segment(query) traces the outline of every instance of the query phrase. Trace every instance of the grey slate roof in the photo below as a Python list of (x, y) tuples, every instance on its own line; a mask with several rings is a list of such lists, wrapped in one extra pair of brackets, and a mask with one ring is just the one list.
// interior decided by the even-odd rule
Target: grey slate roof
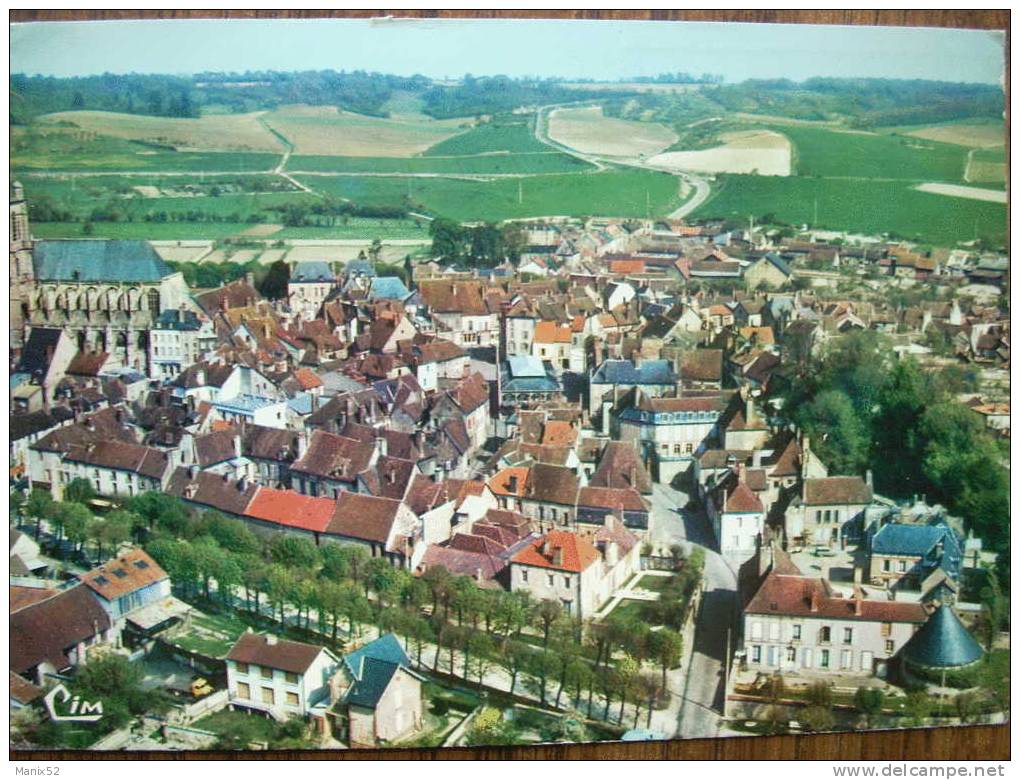
[(155, 282), (174, 273), (173, 269), (163, 261), (148, 242), (137, 240), (111, 240), (89, 239), (85, 240), (48, 240), (36, 242), (33, 252), (33, 264), (36, 278), (41, 281), (123, 282)]
[(943, 604), (931, 615), (926, 623), (914, 634), (901, 651), (903, 658), (910, 663), (931, 668), (943, 669), (952, 669), (969, 665), (977, 661), (983, 656), (984, 652), (977, 642), (964, 627), (955, 614), (947, 605)]
[(304, 261), (295, 264), (290, 274), (290, 283), (311, 283), (330, 282), (335, 279), (335, 275), (328, 262), (322, 261)]
[(651, 384), (668, 385), (675, 384), (677, 378), (671, 362), (666, 360), (653, 360), (643, 361), (638, 367), (630, 360), (606, 360), (596, 371), (591, 380), (591, 384), (651, 385)]
[(393, 676), (401, 668), (410, 669), (410, 660), (396, 638), (393, 634), (386, 634), (343, 657), (344, 663), (355, 681), (345, 696), (345, 703), (374, 709)]

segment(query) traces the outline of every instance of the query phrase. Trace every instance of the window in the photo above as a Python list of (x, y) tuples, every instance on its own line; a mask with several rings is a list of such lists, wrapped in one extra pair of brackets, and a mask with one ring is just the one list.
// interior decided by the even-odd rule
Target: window
[(693, 452), (693, 446), (690, 442), (685, 445), (685, 453), (689, 455)]
[(894, 640), (886, 640), (885, 645), (885, 652), (891, 656), (895, 651), (895, 644)]
[(786, 661), (795, 664), (796, 662), (796, 648), (791, 647), (787, 648), (786, 655)]
[(675, 444), (673, 450), (673, 455), (677, 455), (681, 454), (681, 445), (679, 444)]
[(883, 561), (883, 571), (886, 572), (890, 572), (891, 570), (891, 561), (887, 559)]
[(248, 663), (236, 662), (235, 666), (236, 668), (236, 672), (240, 674), (248, 674), (249, 670)]
[(528, 582), (528, 572), (526, 569), (522, 569), (521, 572), (521, 581), (524, 582)]
[(844, 650), (841, 654), (841, 669), (848, 670), (852, 668), (852, 650)]
[(853, 640), (853, 628), (844, 628), (843, 635), (843, 644), (851, 644)]
[(794, 624), (792, 627), (792, 640), (801, 640), (801, 632), (802, 628), (800, 624)]
[(286, 692), (286, 704), (292, 706), (299, 706), (299, 697), (297, 693), (293, 692)]
[(821, 510), (816, 510), (815, 515), (815, 519), (816, 523), (821, 523), (822, 518), (822, 514)]
[(237, 697), (241, 699), (247, 700), (251, 700), (251, 696), (250, 687), (248, 683), (239, 682), (237, 685)]
[(554, 575), (549, 574), (551, 575), (547, 575), (548, 583), (549, 587), (554, 587)]
[(571, 578), (568, 576), (564, 576), (563, 581), (564, 579), (564, 587), (569, 588), (570, 588), (571, 584)]
[(870, 651), (862, 651), (861, 655), (860, 666), (861, 671), (871, 671), (873, 662), (873, 653)]
[(820, 659), (819, 664), (820, 668), (829, 668), (830, 662), (830, 651), (826, 650), (821, 650), (820, 655)]
[(892, 623), (883, 623), (881, 629), (881, 636), (887, 637), (891, 635), (892, 627)]
[(752, 639), (760, 640), (762, 637), (762, 624), (759, 622), (752, 622), (751, 625), (751, 631), (750, 631)]
[(900, 573), (905, 573), (906, 571), (906, 562), (905, 560), (902, 560), (898, 561), (898, 569)]
[(752, 657), (751, 659), (753, 663), (760, 663), (761, 659), (761, 645), (753, 645), (751, 649), (752, 651)]
[(285, 680), (288, 684), (292, 684), (294, 685), (298, 684), (298, 674), (291, 672), (285, 672)]
[(275, 694), (273, 689), (268, 687), (262, 687), (261, 691), (262, 699), (262, 703), (269, 704), (275, 704)]
[(778, 641), (780, 638), (780, 624), (774, 621), (769, 623), (769, 636), (770, 640), (774, 641)]
[(828, 626), (824, 626), (820, 628), (819, 642), (827, 643), (831, 641), (831, 628)]
[(269, 679), (269, 680), (273, 679), (273, 669), (263, 666), (261, 669), (261, 677), (264, 679)]

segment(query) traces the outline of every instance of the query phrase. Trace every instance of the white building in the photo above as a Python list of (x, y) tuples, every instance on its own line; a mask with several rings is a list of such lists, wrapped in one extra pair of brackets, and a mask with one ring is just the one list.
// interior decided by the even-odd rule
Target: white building
[(226, 657), (227, 675), (229, 697), (232, 703), (245, 708), (270, 712), (281, 717), (306, 716), (315, 705), (330, 701), (330, 681), (338, 669), (339, 661), (327, 648), (278, 638), (272, 635), (253, 634), (250, 630), (241, 635)]

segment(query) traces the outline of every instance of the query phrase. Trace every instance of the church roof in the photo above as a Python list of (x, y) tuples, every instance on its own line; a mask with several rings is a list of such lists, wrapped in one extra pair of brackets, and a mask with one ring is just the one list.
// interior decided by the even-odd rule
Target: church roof
[(139, 240), (115, 240), (88, 239), (84, 240), (46, 240), (36, 242), (33, 252), (34, 276), (41, 281), (118, 282), (137, 283), (158, 281), (174, 273), (173, 269), (163, 261), (148, 242)]

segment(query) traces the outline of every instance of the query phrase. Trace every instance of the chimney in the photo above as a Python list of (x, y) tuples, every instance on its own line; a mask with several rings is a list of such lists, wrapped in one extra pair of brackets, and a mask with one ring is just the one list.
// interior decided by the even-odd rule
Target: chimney
[(481, 567), (477, 567), (475, 571), (475, 578), (476, 582), (481, 583), (483, 580), (483, 572)]
[(552, 560), (554, 565), (559, 566), (563, 566), (563, 550), (561, 546), (555, 546), (552, 551)]
[(801, 479), (807, 479), (809, 474), (809, 470), (811, 463), (812, 453), (810, 447), (810, 440), (808, 436), (804, 435), (802, 438), (801, 449)]
[(267, 646), (273, 646), (277, 644), (277, 637), (272, 634), (267, 634), (265, 638), (265, 642)]
[(296, 439), (297, 451), (296, 460), (303, 458), (307, 450), (309, 439), (308, 434), (306, 430), (302, 430), (298, 432)]
[(753, 395), (748, 391), (746, 402), (746, 420), (749, 425), (753, 423), (755, 412), (755, 407)]
[(233, 439), (233, 444), (235, 456), (239, 458), (242, 457), (243, 452), (242, 447), (242, 439), (240, 434), (234, 434)]
[(630, 487), (636, 487), (636, 466), (632, 464), (629, 468), (628, 473), (628, 479)]
[(862, 607), (863, 607), (862, 599), (859, 595), (855, 594), (854, 601), (854, 614), (857, 616), (861, 616), (863, 611)]
[(854, 566), (853, 571), (853, 582), (855, 587), (860, 587), (862, 583), (862, 578), (863, 574), (861, 566)]
[(551, 556), (552, 552), (552, 543), (547, 536), (543, 541), (542, 548), (542, 554), (547, 557)]
[(380, 457), (386, 457), (388, 453), (388, 441), (381, 431), (377, 431), (375, 439), (375, 447), (377, 452)]
[(614, 566), (617, 564), (619, 552), (617, 542), (610, 540), (605, 543), (604, 554), (605, 563), (610, 566)]
[(761, 468), (762, 455), (762, 451), (757, 449), (753, 451), (752, 458), (752, 467), (756, 469)]
[(508, 481), (507, 488), (510, 493), (516, 494), (518, 482), (518, 478), (516, 474), (509, 475)]
[(865, 477), (865, 481), (869, 488), (873, 488), (873, 473), (871, 469), (867, 469)]
[(819, 597), (817, 589), (812, 589), (810, 597), (810, 612), (818, 612), (820, 604)]

